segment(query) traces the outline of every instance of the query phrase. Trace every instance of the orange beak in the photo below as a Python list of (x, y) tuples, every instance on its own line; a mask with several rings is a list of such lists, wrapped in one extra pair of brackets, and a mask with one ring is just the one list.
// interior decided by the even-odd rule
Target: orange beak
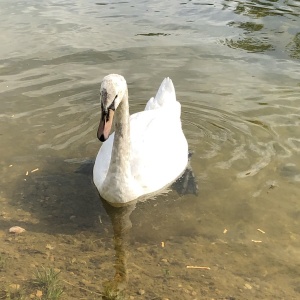
[(109, 109), (107, 115), (103, 114), (100, 121), (97, 133), (97, 136), (100, 141), (103, 142), (107, 140), (110, 134), (111, 129), (114, 115), (114, 110), (110, 109)]

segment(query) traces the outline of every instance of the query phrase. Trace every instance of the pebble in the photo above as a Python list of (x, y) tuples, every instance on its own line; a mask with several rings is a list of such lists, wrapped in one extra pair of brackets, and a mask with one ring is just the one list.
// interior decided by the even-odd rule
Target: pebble
[(18, 226), (14, 226), (10, 228), (9, 231), (11, 233), (19, 234), (24, 232), (27, 231), (23, 228)]

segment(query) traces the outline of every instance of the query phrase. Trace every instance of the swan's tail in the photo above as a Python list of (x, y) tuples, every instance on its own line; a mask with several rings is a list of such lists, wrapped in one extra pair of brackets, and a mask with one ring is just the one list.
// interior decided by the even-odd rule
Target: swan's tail
[(176, 97), (175, 90), (172, 80), (168, 77), (166, 78), (165, 78), (161, 84), (155, 97), (154, 100), (156, 102), (161, 106), (165, 105), (166, 104), (171, 101), (176, 101)]
[(150, 99), (147, 104), (145, 110), (158, 108), (172, 103), (176, 101), (176, 97), (175, 90), (172, 80), (168, 77), (166, 78), (165, 78), (161, 84), (155, 97)]

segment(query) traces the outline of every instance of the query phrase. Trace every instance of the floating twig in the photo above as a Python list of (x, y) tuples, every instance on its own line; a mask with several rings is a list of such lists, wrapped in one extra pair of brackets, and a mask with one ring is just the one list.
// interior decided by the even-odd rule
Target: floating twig
[(186, 268), (191, 269), (199, 269), (210, 270), (210, 267), (204, 266), (188, 266), (190, 265), (186, 266)]

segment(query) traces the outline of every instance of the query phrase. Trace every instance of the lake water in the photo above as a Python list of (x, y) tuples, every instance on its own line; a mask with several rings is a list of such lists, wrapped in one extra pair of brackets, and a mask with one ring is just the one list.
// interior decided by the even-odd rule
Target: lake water
[[(43, 267), (56, 269), (64, 289), (63, 299), (100, 299), (104, 292), (108, 299), (145, 299), (300, 299), (300, 212), (299, 190), (300, 178), (300, 1), (129, 1), (13, 1), (2, 0), (0, 14), (0, 105), (1, 171), (0, 220), (0, 299), (6, 299), (13, 285), (19, 285), (18, 295), (23, 294), (25, 300), (37, 293), (36, 289), (28, 286), (35, 270)], [(100, 145), (96, 135), (100, 112), (99, 89), (101, 79), (110, 72), (124, 75), (128, 83), (131, 114), (143, 109), (147, 100), (154, 95), (165, 76), (172, 78), (182, 109), (182, 122), (192, 155), (191, 164), (198, 186), (198, 195), (189, 194), (181, 195), (174, 189), (153, 199), (122, 209), (113, 209), (102, 202), (91, 180), (91, 167)], [(7, 230), (16, 224), (27, 230), (19, 235), (10, 235)]]

